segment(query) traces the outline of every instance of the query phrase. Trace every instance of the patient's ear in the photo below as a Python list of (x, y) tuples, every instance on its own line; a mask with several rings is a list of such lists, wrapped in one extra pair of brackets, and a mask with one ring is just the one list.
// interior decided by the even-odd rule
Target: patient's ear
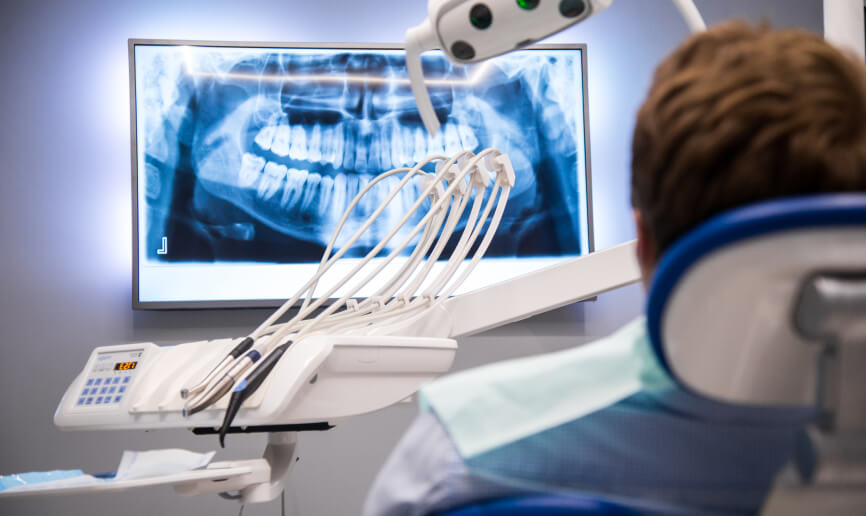
[(643, 277), (644, 283), (648, 286), (658, 259), (655, 243), (652, 239), (644, 218), (640, 210), (636, 209), (633, 212), (637, 236), (637, 240), (636, 253)]

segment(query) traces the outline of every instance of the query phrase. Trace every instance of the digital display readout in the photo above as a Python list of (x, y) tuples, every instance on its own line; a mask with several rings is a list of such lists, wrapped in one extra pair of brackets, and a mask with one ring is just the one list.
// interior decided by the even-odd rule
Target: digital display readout
[(119, 371), (134, 370), (137, 365), (138, 361), (132, 361), (130, 362), (124, 362), (116, 363), (114, 367), (114, 371)]

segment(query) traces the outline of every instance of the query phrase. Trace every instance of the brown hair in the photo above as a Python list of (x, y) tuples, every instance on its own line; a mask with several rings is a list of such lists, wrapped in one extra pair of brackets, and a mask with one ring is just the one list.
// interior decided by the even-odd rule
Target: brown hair
[(771, 198), (821, 192), (866, 191), (866, 64), (826, 43), (821, 37), (801, 30), (775, 30), (765, 26), (754, 27), (741, 22), (729, 22), (691, 37), (658, 66), (648, 95), (639, 112), (633, 138), (632, 173), (632, 204), (641, 211), (658, 256), (677, 238), (711, 216), (740, 205)]

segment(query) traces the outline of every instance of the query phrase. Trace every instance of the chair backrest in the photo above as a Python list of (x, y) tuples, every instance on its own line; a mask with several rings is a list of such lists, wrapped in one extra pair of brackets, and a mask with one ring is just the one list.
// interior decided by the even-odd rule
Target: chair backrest
[(647, 318), (651, 343), (666, 369), (682, 387), (704, 397), (736, 406), (815, 409), (816, 421), (809, 429), (815, 455), (781, 473), (762, 511), (763, 516), (820, 514), (825, 515), (862, 514), (866, 503), (866, 297), (866, 193), (816, 196), (765, 202), (726, 213), (706, 223), (677, 242), (661, 259), (650, 293)]
[[(684, 388), (717, 401), (747, 406), (806, 407), (821, 406), (827, 379), (820, 365), (827, 352), (828, 336), (804, 328), (834, 318), (814, 312), (824, 310), (843, 310), (836, 323), (846, 321), (845, 339), (850, 342), (866, 337), (866, 325), (862, 324), (866, 304), (859, 304), (853, 292), (866, 276), (866, 193), (813, 196), (769, 201), (728, 212), (710, 220), (675, 243), (661, 260), (650, 292), (647, 317), (651, 342), (663, 365)], [(809, 295), (824, 277), (832, 279), (842, 291), (851, 290), (848, 302), (820, 302), (821, 295)], [(858, 310), (861, 324), (856, 324)]]

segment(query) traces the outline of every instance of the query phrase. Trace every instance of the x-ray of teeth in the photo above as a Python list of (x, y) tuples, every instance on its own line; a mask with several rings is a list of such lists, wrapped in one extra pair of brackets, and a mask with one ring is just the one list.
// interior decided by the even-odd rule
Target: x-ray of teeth
[[(442, 130), (432, 138), (423, 128), (406, 77), (404, 56), (401, 50), (265, 48), (169, 45), (136, 45), (135, 50), (135, 84), (140, 227), (145, 247), (142, 259), (155, 262), (244, 262), (293, 263), (317, 261), (350, 200), (376, 175), (396, 167), (411, 166), (431, 154), (452, 155), (461, 150), (500, 149), (511, 157), (517, 177), (501, 224), (486, 257), (520, 257), (573, 255), (588, 251), (580, 228), (587, 208), (580, 205), (579, 184), (585, 172), (581, 57), (579, 49), (550, 49), (521, 51), (472, 67), (452, 67), (441, 54), (425, 54), (424, 65)], [(413, 182), (390, 203), (383, 217), (366, 232), (349, 254), (357, 257), (376, 245), (417, 199), (420, 185)], [(400, 179), (382, 181), (361, 202), (341, 235), (350, 235), (379, 204)], [(385, 250), (402, 240), (397, 237)]]

